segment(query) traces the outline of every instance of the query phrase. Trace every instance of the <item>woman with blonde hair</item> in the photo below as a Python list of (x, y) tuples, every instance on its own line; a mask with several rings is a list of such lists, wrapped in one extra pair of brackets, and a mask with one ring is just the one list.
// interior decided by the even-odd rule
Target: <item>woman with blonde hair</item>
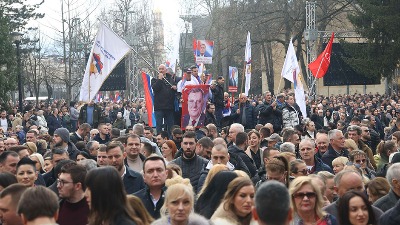
[(323, 211), (322, 209), (324, 205), (324, 200), (320, 190), (310, 177), (303, 176), (297, 178), (292, 181), (290, 185), (289, 192), (291, 196), (291, 204), (294, 211), (294, 218), (290, 225), (312, 224), (317, 225), (326, 225), (324, 224), (336, 225), (337, 221), (335, 217)]
[(347, 157), (341, 156), (340, 156), (336, 158), (332, 161), (332, 165), (334, 173), (336, 174), (343, 170), (345, 166), (346, 166), (349, 161)]
[(350, 139), (346, 139), (344, 144), (344, 148), (348, 149), (349, 153), (350, 152), (354, 150), (358, 150), (358, 147), (354, 140)]
[(213, 215), (212, 214), (211, 221), (215, 224), (220, 224), (243, 225), (249, 225), (252, 220), (252, 210), (254, 203), (255, 188), (252, 182), (249, 178), (245, 177), (238, 177), (229, 183), (229, 184), (223, 200)]
[(29, 158), (33, 161), (35, 162), (36, 171), (37, 171), (42, 174), (45, 173), (44, 166), (45, 164), (44, 159), (42, 155), (38, 153), (34, 153), (30, 155), (29, 154)]
[(178, 225), (182, 224), (189, 225), (209, 225), (208, 220), (201, 216), (193, 213), (194, 201), (194, 194), (190, 181), (179, 176), (173, 178), (166, 181), (166, 185), (168, 188), (165, 194), (164, 204), (161, 209), (161, 218), (153, 222), (152, 225), (166, 225), (164, 224)]

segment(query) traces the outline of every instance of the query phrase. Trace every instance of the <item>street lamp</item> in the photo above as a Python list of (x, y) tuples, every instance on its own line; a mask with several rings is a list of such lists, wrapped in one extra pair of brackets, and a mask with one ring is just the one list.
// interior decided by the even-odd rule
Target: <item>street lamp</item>
[(12, 32), (11, 35), (14, 42), (16, 46), (17, 50), (17, 62), (18, 84), (19, 102), (19, 110), (22, 114), (23, 112), (23, 90), (22, 81), (21, 62), (20, 47), (21, 39), (23, 34), (18, 32)]

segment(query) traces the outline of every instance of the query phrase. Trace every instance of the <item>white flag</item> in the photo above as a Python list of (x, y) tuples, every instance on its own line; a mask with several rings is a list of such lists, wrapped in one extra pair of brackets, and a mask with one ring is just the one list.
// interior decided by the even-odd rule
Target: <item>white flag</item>
[(294, 82), (293, 77), (293, 70), (296, 70), (296, 74), (298, 74), (300, 73), (300, 69), (298, 64), (297, 59), (292, 41), (291, 39), (289, 45), (287, 52), (283, 67), (281, 75), (284, 79), (285, 78), (293, 83)]
[(248, 96), (248, 92), (250, 88), (251, 78), (251, 45), (250, 32), (248, 32), (247, 37), (245, 53), (245, 63), (246, 61), (245, 74), (246, 79), (245, 82), (245, 92), (246, 96)]
[(79, 100), (82, 101), (88, 102), (94, 98), (104, 82), (112, 71), (116, 66), (124, 57), (131, 49), (129, 45), (104, 24), (100, 21), (100, 26), (95, 39), (89, 58), (86, 68), (80, 92), (80, 96)]
[(292, 41), (291, 39), (290, 41), (285, 61), (283, 67), (282, 71), (281, 76), (292, 82), (294, 84), (294, 88), (295, 98), (297, 104), (300, 108), (303, 118), (307, 118), (306, 109), (306, 104), (304, 90), (302, 81), (303, 81), (302, 77), (300, 73), (300, 70)]

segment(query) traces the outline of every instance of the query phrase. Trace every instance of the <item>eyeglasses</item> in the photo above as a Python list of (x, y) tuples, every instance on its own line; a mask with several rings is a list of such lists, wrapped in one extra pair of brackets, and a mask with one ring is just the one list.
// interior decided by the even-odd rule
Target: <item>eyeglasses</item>
[(362, 130), (365, 132), (370, 132), (370, 130)]
[(61, 186), (65, 186), (64, 185), (69, 183), (73, 183), (75, 182), (70, 182), (59, 179), (57, 179), (57, 184)]
[(304, 199), (305, 195), (308, 199), (312, 198), (316, 198), (316, 193), (314, 192), (307, 192), (303, 193), (299, 192), (301, 193), (296, 193), (292, 195), (294, 199), (295, 198), (300, 199)]

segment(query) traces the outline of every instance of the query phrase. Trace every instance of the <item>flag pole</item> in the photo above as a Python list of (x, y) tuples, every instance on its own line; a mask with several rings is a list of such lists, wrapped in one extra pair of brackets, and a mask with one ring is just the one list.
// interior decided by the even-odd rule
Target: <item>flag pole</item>
[[(243, 90), (244, 78), (246, 74), (246, 63), (247, 63), (245, 60), (244, 64), (243, 73), (241, 85), (241, 88), (238, 96), (240, 100), (240, 95), (242, 94)], [(239, 110), (240, 108), (241, 103), (239, 99)]]
[[(321, 62), (318, 68), (317, 73), (316, 73), (315, 78), (309, 90), (310, 93), (312, 93), (315, 83), (316, 85), (316, 81), (318, 78), (316, 76), (318, 76), (318, 74), (322, 65), (322, 64), (325, 59), (326, 58), (322, 58)], [(310, 72), (312, 73), (311, 70)]]

